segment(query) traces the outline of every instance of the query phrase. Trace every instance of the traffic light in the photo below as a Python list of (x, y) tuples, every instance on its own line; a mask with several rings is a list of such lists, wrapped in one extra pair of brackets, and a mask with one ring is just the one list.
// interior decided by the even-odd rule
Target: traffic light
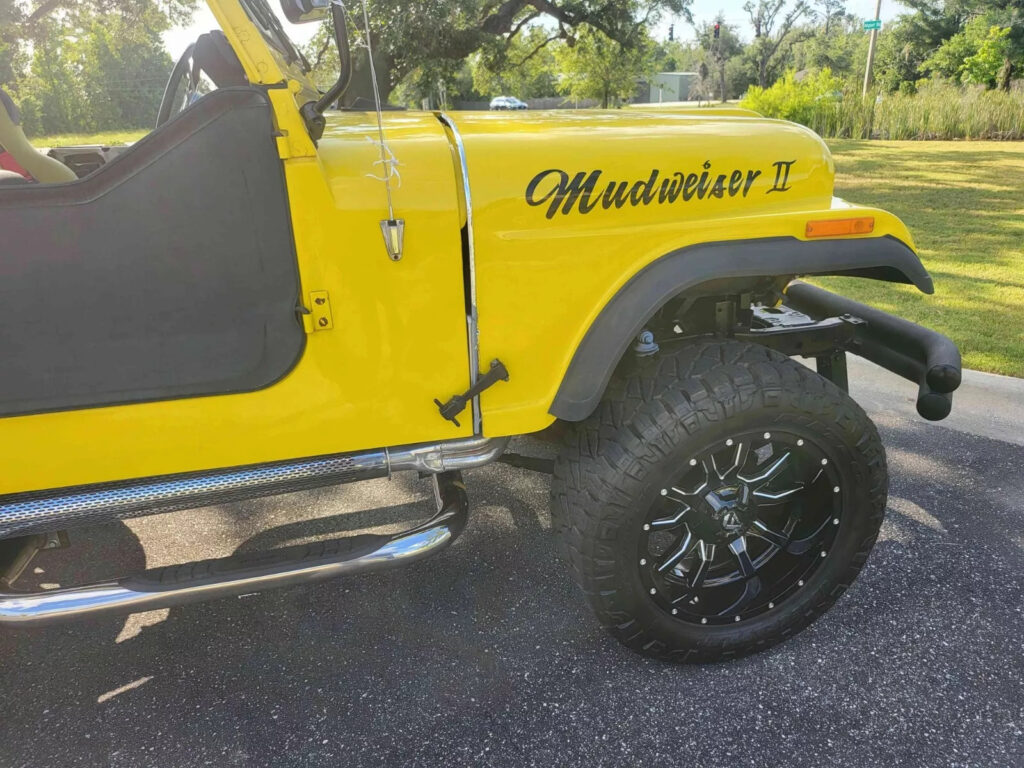
[(720, 38), (720, 24), (715, 22), (713, 29), (713, 36), (716, 40)]

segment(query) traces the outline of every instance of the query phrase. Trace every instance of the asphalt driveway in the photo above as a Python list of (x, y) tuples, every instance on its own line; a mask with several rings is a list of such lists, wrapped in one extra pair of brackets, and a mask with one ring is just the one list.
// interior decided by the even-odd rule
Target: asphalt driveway
[[(1010, 381), (1004, 404), (977, 380), (963, 394), (978, 412), (944, 428), (909, 416), (907, 386), (868, 376), (858, 391), (882, 429), (892, 472), (890, 509), (881, 540), (860, 579), (830, 613), (798, 637), (766, 654), (718, 666), (676, 667), (634, 656), (598, 630), (556, 558), (549, 528), (547, 477), (500, 464), (467, 474), (474, 511), (464, 537), (439, 557), (404, 570), (141, 615), (0, 634), (0, 767), (27, 766), (667, 765), (678, 766), (1019, 766), (1024, 764), (1024, 444), (1024, 402)], [(73, 552), (41, 555), (29, 579), (47, 585), (113, 576), (143, 567), (295, 541), (316, 533), (401, 525), (432, 512), (428, 483), (402, 478), (117, 524), (76, 534)], [(878, 395), (898, 386), (897, 403)]]

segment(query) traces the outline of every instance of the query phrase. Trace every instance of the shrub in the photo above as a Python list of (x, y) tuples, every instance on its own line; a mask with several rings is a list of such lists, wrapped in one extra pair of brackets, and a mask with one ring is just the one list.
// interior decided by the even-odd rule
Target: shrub
[(843, 83), (826, 69), (798, 81), (790, 72), (768, 89), (752, 87), (742, 105), (766, 116), (800, 122), (825, 137), (898, 139), (1024, 139), (1024, 91), (1015, 90), (1008, 92), (988, 90), (978, 86), (963, 87), (944, 80), (920, 81), (914, 86), (891, 94), (872, 93), (862, 99), (859, 86), (852, 83), (843, 89)]
[(963, 61), (962, 76), (963, 82), (982, 84), (990, 88), (994, 88), (999, 73), (1005, 61), (1010, 57), (1012, 44), (1009, 37), (1011, 31), (1010, 27), (1002, 28), (993, 25), (975, 54), (968, 57)]
[(741, 105), (765, 115), (810, 125), (823, 112), (830, 112), (842, 98), (844, 83), (840, 78), (833, 76), (830, 69), (824, 68), (797, 80), (795, 72), (789, 71), (767, 89), (751, 85)]

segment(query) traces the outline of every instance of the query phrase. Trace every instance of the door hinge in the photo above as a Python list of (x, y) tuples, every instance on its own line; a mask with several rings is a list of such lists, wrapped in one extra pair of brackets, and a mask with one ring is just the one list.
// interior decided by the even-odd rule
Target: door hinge
[(328, 291), (312, 291), (310, 295), (310, 309), (303, 308), (302, 319), (305, 331), (310, 334), (319, 331), (325, 331), (333, 329), (333, 319)]

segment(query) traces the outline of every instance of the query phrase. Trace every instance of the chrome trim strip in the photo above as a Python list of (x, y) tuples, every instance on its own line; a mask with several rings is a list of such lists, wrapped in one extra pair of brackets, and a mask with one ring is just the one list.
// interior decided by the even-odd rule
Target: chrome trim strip
[[(466, 151), (462, 137), (454, 121), (445, 112), (440, 112), (437, 117), (451, 132), (454, 139), (460, 162), (467, 215), (467, 240), (468, 248), (470, 311), (467, 315), (467, 337), (469, 350), (470, 380), (471, 386), (476, 384), (479, 374), (479, 340), (475, 256), (475, 243), (473, 221), (473, 210)], [(475, 435), (482, 435), (482, 419), (479, 394), (472, 401), (473, 429)]]
[(425, 444), (389, 449), (390, 471), (401, 471), (412, 470), (436, 474), (445, 472), (465, 470), (484, 465), (497, 459), (504, 451), (511, 437), (491, 438), (475, 437), (435, 444)]
[(0, 497), (0, 539), (102, 521), (168, 512), (387, 476), (394, 471), (418, 471), (432, 474), (480, 466), (494, 460), (504, 451), (508, 438), (492, 440), (474, 437), (432, 444), (421, 444), (353, 453), (332, 455), (226, 469)]
[(221, 597), (250, 593), (266, 589), (313, 582), (344, 575), (385, 569), (421, 560), (448, 546), (461, 532), (465, 525), (468, 507), (464, 487), (457, 473), (433, 478), (438, 510), (434, 517), (422, 525), (402, 533), (384, 537), (367, 551), (334, 551), (327, 555), (322, 543), (308, 545), (298, 557), (268, 565), (259, 565), (260, 555), (170, 567), (116, 581), (33, 593), (0, 593), (0, 625), (32, 626), (98, 614), (152, 610)]

